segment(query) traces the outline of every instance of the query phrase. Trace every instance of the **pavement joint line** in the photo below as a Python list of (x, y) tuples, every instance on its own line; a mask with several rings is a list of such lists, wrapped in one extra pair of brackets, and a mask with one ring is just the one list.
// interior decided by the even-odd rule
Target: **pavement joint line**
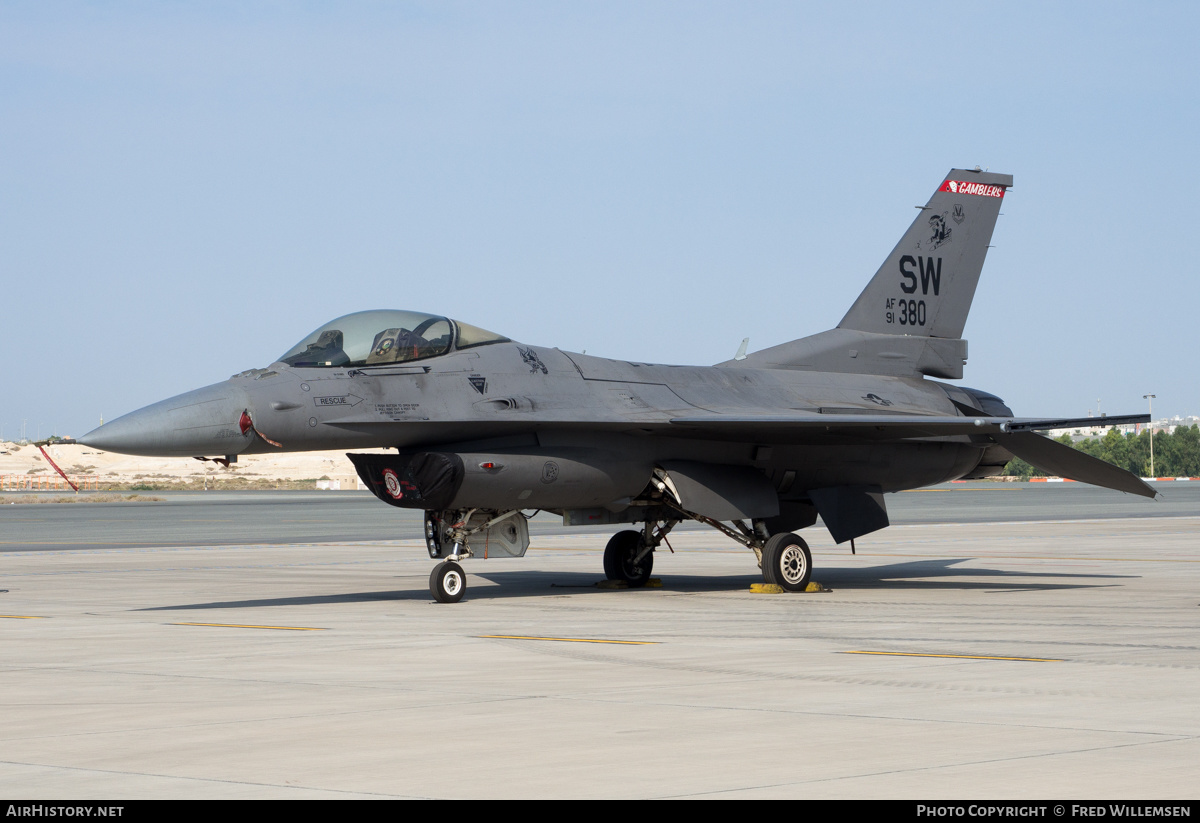
[(716, 795), (737, 792), (772, 789), (817, 783), (827, 783), (875, 778), (891, 775), (929, 772), (1027, 760), (1076, 755), (1094, 752), (1112, 751), (1135, 746), (1157, 745), (1193, 738), (1183, 735), (1167, 740), (1150, 740), (1104, 746), (1086, 747), (969, 761), (925, 765), (855, 774), (839, 775), (810, 779), (713, 790), (702, 792), (658, 796), (661, 800)]
[(425, 548), (423, 540), (407, 538), (400, 540), (361, 540), (349, 541), (339, 540), (289, 543), (283, 542), (166, 544), (154, 542), (112, 541), (105, 542), (83, 541), (68, 543), (61, 541), (14, 541), (0, 540), (0, 545), (63, 545), (62, 549), (21, 552), (6, 552), (10, 556), (31, 555), (41, 556), (53, 553), (62, 554), (93, 554), (117, 552), (148, 553), (195, 551), (228, 551), (254, 549), (309, 548), (325, 548), (330, 546), (399, 548), (416, 547)]
[[(870, 553), (865, 552), (851, 557), (895, 558), (899, 557), (918, 558), (937, 558), (960, 557), (963, 561), (982, 560), (1028, 560), (1094, 562), (1134, 562), (1157, 563), (1200, 563), (1200, 559), (1144, 558), (1127, 558), (1072, 556), (1053, 556), (981, 553), (973, 553), (963, 558), (960, 553), (939, 554), (927, 553), (874, 552)], [(819, 557), (827, 553), (813, 552)]]
[(1165, 513), (1155, 515), (1129, 516), (1115, 515), (1103, 517), (1030, 520), (957, 521), (935, 522), (920, 522), (898, 523), (890, 526), (891, 529), (938, 528), (1011, 526), (1030, 526), (1094, 524), (1110, 524), (1115, 520), (1123, 522), (1134, 521), (1144, 521), (1157, 522), (1165, 520), (1196, 520), (1200, 518), (1193, 514), (1176, 514)]
[[(143, 550), (157, 551), (172, 550), (266, 548), (293, 547), (321, 547), (331, 545), (353, 546), (357, 545), (376, 546), (401, 545), (407, 544), (423, 546), (421, 540), (405, 539), (332, 540), (328, 541), (297, 543), (233, 543), (214, 546), (206, 544), (187, 544), (167, 546), (156, 546), (150, 543), (136, 544), (114, 542), (113, 550)], [(960, 523), (955, 522), (935, 523), (898, 523), (890, 527), (891, 531), (919, 528), (942, 528), (1012, 526), (1036, 526), (1111, 523), (1114, 519), (1158, 522), (1164, 520), (1197, 520), (1196, 515), (1182, 515), (1162, 514), (1145, 516), (1088, 518), (1045, 520), (1007, 520)], [(58, 541), (0, 541), (0, 545), (53, 545)], [(579, 540), (589, 536), (581, 534), (552, 535), (557, 539)], [(80, 550), (72, 547), (52, 551), (67, 553)], [(77, 545), (109, 545), (90, 542)], [(47, 552), (29, 552), (33, 554), (44, 554)]]
[(843, 654), (852, 654), (890, 656), (934, 658), (961, 659), (1036, 662), (1066, 662), (1062, 659), (1003, 656), (924, 653), (894, 652), (859, 650), (839, 652)]
[(1065, 724), (1002, 721), (976, 717), (962, 718), (841, 711), (801, 709), (784, 706), (742, 706), (677, 699), (680, 693), (675, 686), (665, 684), (641, 689), (642, 694), (667, 691), (673, 699), (661, 700), (640, 698), (632, 699), (624, 692), (594, 692), (587, 694), (558, 694), (550, 697), (564, 701), (598, 703), (610, 705), (624, 705), (640, 701), (639, 705), (657, 708), (692, 708), (735, 714), (779, 714), (821, 718), (842, 718), (860, 721), (872, 721), (974, 727), (1027, 729), (1036, 731), (1114, 734), (1139, 738), (1131, 743), (1114, 745), (1132, 745), (1138, 742), (1187, 742), (1198, 739), (1199, 735), (1186, 733)]
[(238, 628), (261, 629), (295, 631), (324, 631), (329, 629), (316, 627), (300, 627), (245, 624), (205, 623), (199, 622), (176, 622), (168, 625), (189, 626), (216, 627)]
[(216, 778), (130, 770), (103, 769), (52, 763), (4, 760), (0, 764), (57, 770), (114, 775), (133, 775), (144, 777), (192, 782), (256, 786), (303, 791), (327, 792), (336, 794), (363, 795), (396, 798), (422, 798), (426, 796), (319, 787), (284, 784), (269, 782)]
[(642, 641), (620, 640), (554, 637), (542, 636), (496, 635), (478, 635), (479, 639), (502, 639), (581, 643), (611, 644), (624, 645), (659, 645), (658, 641)]
[[(1013, 690), (1001, 687), (957, 684), (933, 685), (920, 681), (897, 679), (886, 679), (875, 676), (851, 676), (835, 674), (794, 674), (707, 666), (674, 664), (626, 658), (616, 658), (581, 652), (545, 651), (543, 653), (630, 667), (672, 671), (685, 671), (718, 676), (748, 677), (756, 680), (790, 682), (835, 683), (903, 689), (933, 690), (945, 693), (996, 694), (1005, 695), (1012, 694)], [(1023, 692), (1028, 694), (1039, 693), (1060, 696), (1094, 696), (1094, 691), (1030, 689)]]
[[(101, 673), (165, 681), (196, 681), (260, 685), (276, 685), (279, 681), (261, 677), (196, 675), (89, 666), (52, 666), (6, 665), (0, 664), (0, 671), (16, 672), (39, 671), (69, 672), (75, 674), (90, 674)], [(250, 722), (265, 722), (270, 720), (317, 716), (334, 717), (378, 713), (378, 707), (361, 710), (328, 711), (317, 714), (310, 712), (300, 715), (287, 715), (248, 721), (243, 719), (201, 723), (184, 723), (155, 728), (194, 728), (221, 725), (235, 725)], [(541, 696), (515, 695), (516, 696), (469, 693), (465, 700), (460, 695), (459, 706), (467, 700), (474, 705), (502, 702), (517, 702), (541, 698)], [(350, 688), (377, 693), (384, 692), (421, 693), (421, 688), (382, 686), (374, 684), (352, 683)], [(339, 682), (310, 679), (294, 679), (285, 682), (293, 686), (320, 688), (347, 685)], [(50, 735), (39, 735), (36, 737), (69, 737), (108, 734), (108, 731), (89, 731)], [(430, 697), (429, 702), (411, 706), (413, 710), (444, 707), (444, 699)], [(241, 654), (232, 659), (243, 659), (252, 655)], [(148, 727), (132, 729), (138, 731)]]
[(314, 563), (290, 563), (204, 566), (120, 569), (115, 571), (110, 569), (72, 569), (43, 572), (27, 572), (7, 573), (8, 577), (82, 576), (93, 575), (122, 575), (134, 573), (160, 574), (165, 573), (235, 571), (250, 569), (269, 569), (273, 568), (286, 569), (315, 567), (320, 568), (361, 565), (385, 565), (400, 561), (389, 558), (381, 560), (346, 561)]

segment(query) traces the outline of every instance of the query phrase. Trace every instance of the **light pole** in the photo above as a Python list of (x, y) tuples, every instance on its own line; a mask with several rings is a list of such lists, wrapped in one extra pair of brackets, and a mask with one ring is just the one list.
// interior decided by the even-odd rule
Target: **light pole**
[(1152, 400), (1157, 396), (1154, 394), (1147, 394), (1142, 397), (1148, 400), (1149, 408), (1149, 412), (1151, 419), (1149, 424), (1150, 426), (1150, 473), (1151, 477), (1155, 477), (1154, 464), (1153, 435), (1154, 431), (1152, 411)]

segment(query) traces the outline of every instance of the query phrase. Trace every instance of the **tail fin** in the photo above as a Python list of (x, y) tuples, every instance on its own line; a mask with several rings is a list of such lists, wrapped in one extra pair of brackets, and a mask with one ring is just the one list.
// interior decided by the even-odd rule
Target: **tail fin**
[(1013, 183), (1012, 175), (952, 169), (916, 219), (835, 329), (767, 349), (718, 365), (900, 375), (922, 374), (953, 379), (961, 378), (967, 344), (961, 337), (1005, 192)]
[(1006, 188), (1012, 187), (1013, 176), (956, 169), (950, 172), (841, 322), (838, 328), (878, 333), (943, 338), (961, 338)]

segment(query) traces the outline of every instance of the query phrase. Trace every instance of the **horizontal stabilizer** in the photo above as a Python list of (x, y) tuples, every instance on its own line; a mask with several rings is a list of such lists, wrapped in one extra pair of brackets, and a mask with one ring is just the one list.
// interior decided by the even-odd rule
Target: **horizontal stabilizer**
[(1051, 439), (1031, 432), (1014, 432), (992, 435), (997, 443), (1011, 453), (1038, 468), (1058, 476), (1094, 485), (1153, 498), (1157, 495), (1156, 491), (1132, 473)]
[(1121, 425), (1141, 424), (1150, 422), (1150, 414), (1136, 414), (1105, 417), (1027, 420), (1014, 420), (1008, 426), (1008, 431), (1042, 431), (1054, 429), (1063, 429), (1101, 427), (1111, 427)]

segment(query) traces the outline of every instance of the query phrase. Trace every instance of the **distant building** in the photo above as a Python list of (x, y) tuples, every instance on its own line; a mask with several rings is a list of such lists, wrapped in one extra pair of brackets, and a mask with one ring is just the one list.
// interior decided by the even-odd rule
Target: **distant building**
[[(1114, 428), (1123, 434), (1137, 434), (1149, 427), (1157, 434), (1171, 434), (1180, 426), (1189, 427), (1200, 424), (1200, 417), (1193, 415), (1183, 417), (1178, 415), (1171, 418), (1164, 418), (1152, 421), (1148, 424), (1130, 424), (1111, 427), (1096, 426), (1073, 427), (1069, 428), (1047, 430), (1046, 434), (1053, 438), (1057, 438), (1065, 434), (1069, 435), (1076, 441), (1086, 439), (1104, 437), (1110, 428)], [(1095, 419), (1103, 421), (1103, 416)]]

